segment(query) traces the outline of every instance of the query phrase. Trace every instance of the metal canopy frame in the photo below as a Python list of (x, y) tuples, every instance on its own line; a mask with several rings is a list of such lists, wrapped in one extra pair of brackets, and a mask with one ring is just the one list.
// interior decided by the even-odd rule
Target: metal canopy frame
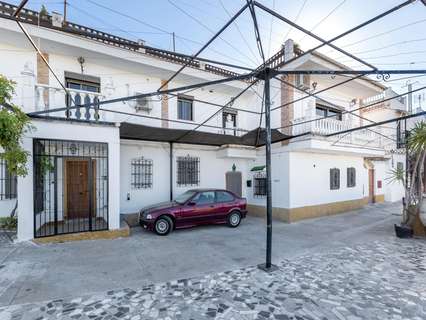
[[(323, 92), (360, 78), (365, 75), (376, 75), (383, 80), (388, 80), (391, 74), (426, 74), (426, 70), (381, 70), (332, 43), (337, 40), (413, 3), (419, 0), (407, 0), (376, 16), (328, 40), (322, 38), (255, 0), (246, 0), (247, 2), (238, 12), (231, 17), (223, 27), (178, 69), (157, 91), (131, 96), (101, 101), (97, 103), (85, 104), (76, 107), (86, 107), (104, 105), (111, 103), (127, 101), (145, 97), (170, 94), (185, 90), (201, 88), (207, 86), (241, 80), (249, 82), (248, 86), (212, 115), (201, 123), (197, 124), (195, 128), (187, 131), (182, 137), (187, 135), (205, 125), (213, 117), (243, 94), (259, 81), (264, 81), (264, 94), (260, 119), (265, 114), (266, 152), (267, 193), (266, 206), (267, 225), (266, 262), (258, 266), (268, 272), (272, 271), (276, 268), (272, 263), (272, 205), (271, 182), (271, 131), (270, 116), (271, 112), (300, 100), (308, 97), (304, 97), (271, 109), (270, 94), (270, 80), (280, 75), (310, 74), (315, 75), (355, 75), (342, 82), (324, 89), (317, 93)], [(163, 90), (163, 88), (175, 78), (193, 61), (241, 15), (246, 9), (249, 9), (253, 22), (256, 40), (263, 63), (255, 70), (241, 75), (185, 86)], [(256, 17), (255, 8), (260, 9), (322, 43), (309, 50), (280, 64), (280, 68), (284, 67), (306, 55), (311, 54), (324, 46), (328, 46), (336, 50), (370, 68), (369, 70), (279, 70), (266, 66), (263, 48)], [(426, 111), (415, 114), (396, 118), (334, 133), (326, 136), (332, 136), (344, 134), (359, 130), (366, 129), (383, 124), (419, 116), (426, 114)], [(24, 7), (28, 0), (23, 0), (13, 15), (19, 25), (40, 56), (41, 53), (28, 33), (17, 19), (19, 13)], [(63, 107), (39, 112), (30, 113), (30, 115), (37, 115), (65, 110)], [(43, 59), (60, 84), (61, 83), (45, 59)], [(292, 135), (284, 140), (288, 140), (297, 137)], [(385, 100), (397, 99), (399, 95)], [(318, 121), (329, 116), (313, 120)], [(413, 90), (404, 94), (405, 95), (414, 92)], [(102, 109), (106, 111), (113, 112), (113, 110)], [(169, 122), (173, 119), (164, 119)], [(309, 134), (308, 132), (297, 136)], [(425, 4), (425, 0), (420, 0)], [(260, 121), (260, 129), (262, 121)]]

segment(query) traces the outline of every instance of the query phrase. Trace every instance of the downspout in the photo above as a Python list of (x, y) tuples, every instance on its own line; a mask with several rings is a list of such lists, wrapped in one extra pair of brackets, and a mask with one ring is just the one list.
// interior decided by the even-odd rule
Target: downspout
[(174, 200), (173, 199), (173, 142), (170, 142), (170, 176), (170, 201)]

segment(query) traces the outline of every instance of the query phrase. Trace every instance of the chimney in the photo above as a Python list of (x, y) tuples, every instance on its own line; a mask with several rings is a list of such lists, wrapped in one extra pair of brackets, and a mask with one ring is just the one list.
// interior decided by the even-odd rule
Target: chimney
[(284, 50), (284, 61), (287, 61), (293, 58), (294, 58), (295, 54), (294, 53), (294, 41), (291, 39), (287, 39), (289, 40), (286, 40), (283, 46)]
[(52, 14), (52, 25), (53, 27), (62, 28), (64, 20), (63, 15), (57, 12), (53, 11)]
[(138, 39), (137, 42), (140, 47), (139, 47), (138, 51), (142, 53), (146, 53), (146, 51), (144, 47), (146, 43), (146, 41), (142, 39)]

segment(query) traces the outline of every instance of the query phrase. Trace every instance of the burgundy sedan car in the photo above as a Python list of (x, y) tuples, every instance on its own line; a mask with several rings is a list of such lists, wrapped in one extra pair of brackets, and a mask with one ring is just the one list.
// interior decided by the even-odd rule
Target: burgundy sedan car
[(194, 189), (184, 193), (171, 202), (164, 203), (144, 208), (139, 212), (139, 221), (142, 227), (155, 231), (159, 235), (166, 235), (175, 228), (183, 228), (206, 224), (227, 224), (231, 227), (237, 227), (240, 223), (242, 218), (245, 218), (247, 212), (246, 207), (246, 199), (239, 197), (231, 192), (225, 190), (213, 189)]

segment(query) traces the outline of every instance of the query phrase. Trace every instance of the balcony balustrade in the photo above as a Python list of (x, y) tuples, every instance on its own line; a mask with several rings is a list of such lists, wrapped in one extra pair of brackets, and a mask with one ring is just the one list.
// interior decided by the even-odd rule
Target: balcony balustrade
[[(293, 120), (292, 134), (295, 135), (310, 132), (314, 135), (321, 136), (326, 136), (326, 135), (351, 129), (360, 125), (348, 120), (339, 120), (331, 118), (320, 119), (309, 117), (303, 117)], [(337, 141), (338, 143), (351, 144), (355, 146), (361, 146), (379, 148), (384, 148), (384, 135), (383, 130), (386, 128), (379, 127), (375, 127), (371, 129), (364, 129), (330, 137), (330, 141)], [(311, 121), (315, 119), (318, 120)]]
[(51, 86), (42, 84), (35, 84), (35, 111), (50, 110), (60, 108), (70, 107), (70, 109), (49, 113), (49, 116), (61, 117), (91, 121), (100, 119), (99, 106), (97, 105), (86, 107), (83, 105), (100, 102), (105, 97), (100, 93), (68, 88), (68, 94), (61, 88)]

